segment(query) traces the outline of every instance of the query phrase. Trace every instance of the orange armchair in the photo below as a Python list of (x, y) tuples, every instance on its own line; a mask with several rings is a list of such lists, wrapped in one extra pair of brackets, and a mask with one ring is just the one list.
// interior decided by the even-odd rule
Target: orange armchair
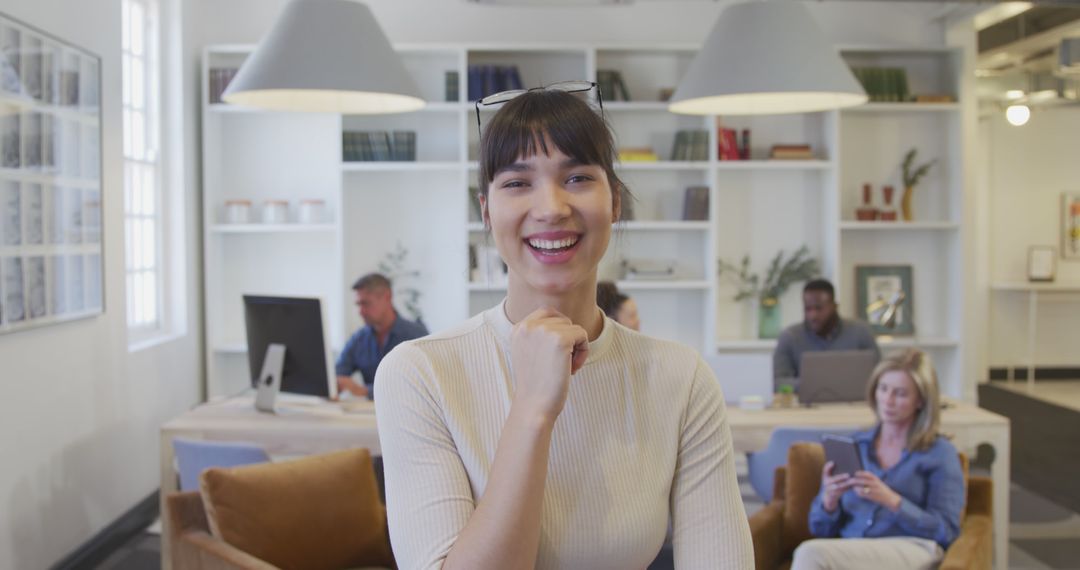
[[(750, 518), (757, 570), (789, 569), (793, 552), (800, 543), (812, 537), (809, 530), (808, 519), (811, 504), (820, 490), (821, 474), (825, 462), (824, 451), (819, 443), (795, 443), (789, 449), (787, 466), (777, 468), (774, 480), (773, 500)], [(990, 570), (993, 550), (992, 521), (992, 481), (985, 477), (968, 477), (968, 464), (966, 456), (960, 455), (967, 487), (967, 501), (961, 520), (961, 533), (947, 551), (939, 568), (943, 570), (965, 569)]]
[(370, 455), (366, 449), (354, 449), (288, 461), (222, 469), (214, 468), (204, 471), (200, 478), (200, 491), (172, 493), (166, 499), (172, 567), (177, 570), (265, 570), (300, 568), (315, 570), (336, 570), (361, 567), (395, 568), (387, 530), (385, 507), (380, 502)]

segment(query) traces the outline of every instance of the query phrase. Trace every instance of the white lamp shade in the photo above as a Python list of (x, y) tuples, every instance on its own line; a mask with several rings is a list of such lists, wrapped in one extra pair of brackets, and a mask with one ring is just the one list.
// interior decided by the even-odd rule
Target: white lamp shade
[(687, 114), (749, 115), (811, 112), (864, 104), (869, 98), (833, 45), (829, 43), (807, 9), (797, 1), (753, 1), (729, 6), (723, 12), (674, 93), (668, 109), (673, 112)]
[(241, 67), (222, 96), (229, 103), (281, 111), (322, 112), (349, 114), (377, 114), (412, 111), (422, 108), (426, 103), (367, 6), (351, 0), (292, 0), (285, 8), (272, 29)]

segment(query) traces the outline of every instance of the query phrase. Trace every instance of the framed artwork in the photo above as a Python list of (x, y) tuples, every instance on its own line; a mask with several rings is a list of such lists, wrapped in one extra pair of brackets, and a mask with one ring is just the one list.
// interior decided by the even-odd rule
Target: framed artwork
[(1028, 280), (1032, 282), (1049, 282), (1054, 280), (1056, 275), (1056, 262), (1057, 252), (1055, 247), (1051, 246), (1030, 246), (1028, 254), (1028, 259), (1027, 268)]
[(855, 267), (856, 310), (859, 318), (867, 321), (876, 334), (905, 335), (913, 335), (915, 330), (913, 319), (914, 311), (913, 270), (911, 265), (861, 265)]
[(1080, 259), (1080, 192), (1067, 192), (1062, 194), (1062, 258), (1075, 260)]
[(52, 35), (0, 14), (0, 334), (100, 314), (104, 311), (104, 285), (102, 280), (101, 161), (100, 57)]

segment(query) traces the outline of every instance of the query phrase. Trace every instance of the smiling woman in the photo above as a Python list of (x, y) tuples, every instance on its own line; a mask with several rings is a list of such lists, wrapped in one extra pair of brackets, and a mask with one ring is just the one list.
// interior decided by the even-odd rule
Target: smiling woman
[(492, 119), (481, 139), (480, 175), (483, 216), (510, 274), (506, 300), (454, 329), (401, 345), (386, 357), (378, 371), (377, 419), (384, 457), (389, 524), (396, 559), (401, 568), (645, 568), (663, 546), (670, 518), (676, 568), (752, 568), (752, 545), (735, 475), (732, 445), (719, 384), (700, 356), (688, 347), (638, 334), (606, 317), (596, 304), (597, 268), (619, 215), (621, 182), (614, 172), (614, 140), (603, 119), (578, 97), (558, 90), (533, 90), (511, 98)]

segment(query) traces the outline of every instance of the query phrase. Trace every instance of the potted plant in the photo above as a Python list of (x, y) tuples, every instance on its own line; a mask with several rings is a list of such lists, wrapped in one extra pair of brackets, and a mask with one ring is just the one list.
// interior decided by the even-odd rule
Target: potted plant
[(790, 384), (781, 384), (777, 389), (777, 391), (773, 398), (772, 407), (777, 408), (792, 408), (798, 406), (798, 398), (794, 390), (794, 386)]
[(758, 303), (758, 338), (776, 338), (779, 334), (781, 325), (779, 299), (792, 284), (810, 279), (819, 273), (820, 269), (818, 261), (809, 255), (809, 249), (804, 245), (786, 259), (783, 250), (779, 251), (770, 263), (763, 279), (756, 273), (750, 273), (750, 255), (745, 255), (738, 267), (722, 259), (719, 260), (719, 273), (734, 282), (738, 289), (734, 300), (739, 301), (750, 298), (756, 298)]
[(929, 169), (936, 161), (936, 159), (919, 166), (913, 168), (914, 163), (917, 152), (916, 148), (911, 148), (905, 156), (902, 165), (902, 170), (904, 189), (901, 205), (903, 219), (906, 221), (913, 221), (912, 202), (914, 188), (918, 183), (927, 173)]

